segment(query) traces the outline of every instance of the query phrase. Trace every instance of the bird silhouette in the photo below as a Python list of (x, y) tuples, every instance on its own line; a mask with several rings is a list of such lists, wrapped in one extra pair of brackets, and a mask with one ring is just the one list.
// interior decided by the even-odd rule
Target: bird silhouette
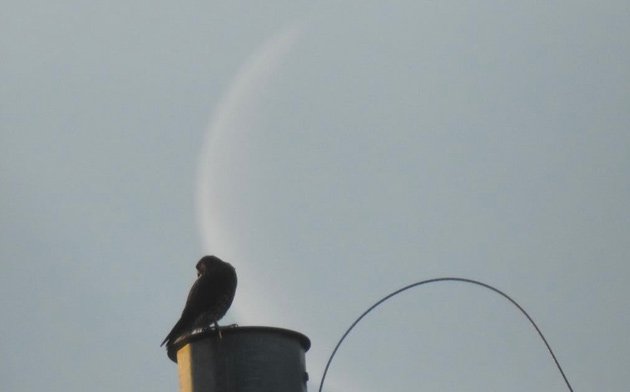
[(225, 314), (233, 301), (237, 284), (236, 272), (232, 265), (214, 256), (203, 256), (196, 265), (198, 278), (191, 288), (184, 309), (180, 318), (161, 344), (169, 346), (184, 334), (192, 332), (195, 328), (206, 327), (214, 324), (221, 337), (218, 322)]

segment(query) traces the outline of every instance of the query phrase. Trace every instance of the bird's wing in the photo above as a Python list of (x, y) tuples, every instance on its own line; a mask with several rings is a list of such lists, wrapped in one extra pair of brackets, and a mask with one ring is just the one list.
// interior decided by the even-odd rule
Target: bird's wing
[(182, 312), (181, 317), (164, 340), (161, 345), (170, 344), (174, 339), (177, 336), (187, 329), (191, 328), (195, 320), (203, 310), (207, 296), (205, 294), (208, 284), (205, 280), (203, 275), (194, 282), (194, 283), (189, 292), (185, 306)]

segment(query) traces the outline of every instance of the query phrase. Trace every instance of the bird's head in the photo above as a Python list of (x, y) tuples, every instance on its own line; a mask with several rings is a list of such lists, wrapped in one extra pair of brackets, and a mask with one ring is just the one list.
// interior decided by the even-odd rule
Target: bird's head
[(204, 256), (204, 257), (200, 259), (196, 266), (197, 272), (197, 276), (199, 277), (204, 274), (208, 271), (212, 269), (215, 265), (224, 263), (222, 260), (215, 256)]

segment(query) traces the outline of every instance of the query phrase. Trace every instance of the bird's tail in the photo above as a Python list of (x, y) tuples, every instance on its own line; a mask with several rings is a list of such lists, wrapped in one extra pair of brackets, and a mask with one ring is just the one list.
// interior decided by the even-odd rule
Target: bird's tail
[(178, 320), (178, 321), (163, 341), (160, 346), (161, 347), (165, 344), (170, 345), (176, 338), (178, 334), (180, 334), (185, 322), (184, 318), (183, 317)]

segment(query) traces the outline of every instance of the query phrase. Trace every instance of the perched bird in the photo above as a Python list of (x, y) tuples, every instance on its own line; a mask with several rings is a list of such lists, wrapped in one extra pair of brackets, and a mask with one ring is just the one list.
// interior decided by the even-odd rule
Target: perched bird
[(169, 345), (176, 341), (182, 335), (198, 328), (214, 324), (218, 332), (218, 321), (225, 315), (233, 300), (237, 284), (235, 269), (229, 264), (214, 256), (204, 256), (196, 265), (198, 277), (190, 291), (181, 317), (164, 340), (161, 345)]

